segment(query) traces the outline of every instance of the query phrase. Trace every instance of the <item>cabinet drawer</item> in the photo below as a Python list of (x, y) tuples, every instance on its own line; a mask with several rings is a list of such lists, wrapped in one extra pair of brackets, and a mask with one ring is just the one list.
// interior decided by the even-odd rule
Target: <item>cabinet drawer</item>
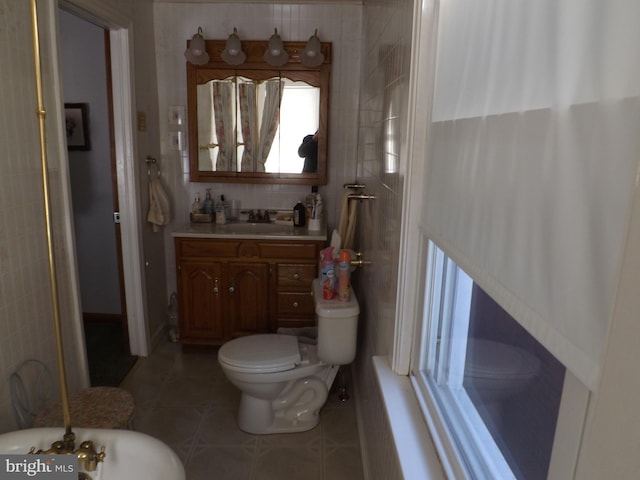
[(260, 257), (266, 258), (307, 259), (317, 261), (319, 253), (318, 246), (314, 243), (259, 243)]
[(289, 287), (297, 289), (304, 289), (310, 291), (312, 281), (317, 275), (317, 266), (314, 264), (279, 264), (277, 269), (278, 275), (278, 283), (279, 287)]
[(176, 257), (236, 257), (238, 253), (239, 242), (235, 241), (212, 241), (208, 239), (176, 239)]
[(310, 293), (296, 292), (280, 292), (277, 296), (277, 308), (278, 314), (313, 315), (314, 313), (314, 305), (313, 298)]

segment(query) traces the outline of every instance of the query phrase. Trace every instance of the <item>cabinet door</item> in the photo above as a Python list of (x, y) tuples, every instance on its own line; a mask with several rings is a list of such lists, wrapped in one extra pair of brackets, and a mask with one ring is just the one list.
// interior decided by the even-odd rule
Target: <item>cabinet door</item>
[(193, 263), (185, 261), (179, 265), (180, 330), (181, 339), (186, 343), (222, 343), (225, 339), (224, 323), (222, 319), (223, 292), (222, 271), (221, 262), (201, 262)]
[(269, 332), (269, 265), (265, 263), (258, 263), (228, 262), (228, 283), (227, 288), (228, 310), (227, 320), (231, 337), (257, 333)]

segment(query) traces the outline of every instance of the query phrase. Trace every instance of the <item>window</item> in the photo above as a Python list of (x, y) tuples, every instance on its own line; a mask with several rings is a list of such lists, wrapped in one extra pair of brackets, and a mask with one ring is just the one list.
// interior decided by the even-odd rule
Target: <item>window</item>
[[(560, 363), (439, 248), (431, 241), (428, 247), (424, 302), (424, 316), (412, 372), (419, 394), (429, 399), (428, 404), (439, 418), (450, 449), (449, 456), (455, 457), (460, 474), (467, 478), (494, 479), (533, 479), (548, 478), (550, 469), (572, 469), (573, 465), (551, 466), (558, 422), (561, 415), (561, 401), (564, 394), (571, 394), (571, 388), (564, 392), (566, 382), (573, 378)], [(563, 428), (570, 430), (574, 428), (565, 421)], [(576, 459), (565, 459), (560, 461), (570, 463)]]

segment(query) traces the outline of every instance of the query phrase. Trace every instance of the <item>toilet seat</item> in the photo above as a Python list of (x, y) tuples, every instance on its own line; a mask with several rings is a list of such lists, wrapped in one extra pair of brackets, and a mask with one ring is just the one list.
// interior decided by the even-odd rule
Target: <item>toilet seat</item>
[(246, 373), (270, 373), (286, 371), (293, 369), (302, 362), (297, 337), (288, 335), (268, 334), (260, 334), (237, 338), (226, 343), (220, 347), (218, 354), (219, 361), (234, 371)]

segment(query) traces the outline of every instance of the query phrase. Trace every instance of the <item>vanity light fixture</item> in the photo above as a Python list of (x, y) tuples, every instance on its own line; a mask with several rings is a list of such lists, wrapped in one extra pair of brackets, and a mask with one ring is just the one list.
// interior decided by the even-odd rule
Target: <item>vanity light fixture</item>
[(198, 32), (193, 35), (191, 42), (189, 46), (184, 53), (185, 58), (191, 63), (195, 65), (203, 65), (209, 62), (209, 56), (206, 50), (205, 42), (203, 36), (203, 32), (201, 27), (198, 27)]
[(321, 46), (319, 37), (317, 35), (317, 29), (316, 29), (313, 36), (310, 37), (300, 58), (302, 64), (308, 67), (316, 67), (320, 65), (324, 60), (324, 56), (321, 52)]
[(227, 40), (225, 49), (221, 53), (221, 57), (226, 64), (235, 65), (239, 65), (245, 62), (246, 58), (246, 54), (242, 51), (241, 46), (241, 42), (239, 37), (237, 33), (237, 29), (234, 27), (233, 33), (229, 37)]
[(289, 56), (285, 49), (282, 41), (278, 33), (276, 27), (275, 33), (271, 36), (269, 40), (267, 49), (264, 54), (263, 59), (269, 64), (273, 66), (281, 66), (285, 64), (288, 60)]

